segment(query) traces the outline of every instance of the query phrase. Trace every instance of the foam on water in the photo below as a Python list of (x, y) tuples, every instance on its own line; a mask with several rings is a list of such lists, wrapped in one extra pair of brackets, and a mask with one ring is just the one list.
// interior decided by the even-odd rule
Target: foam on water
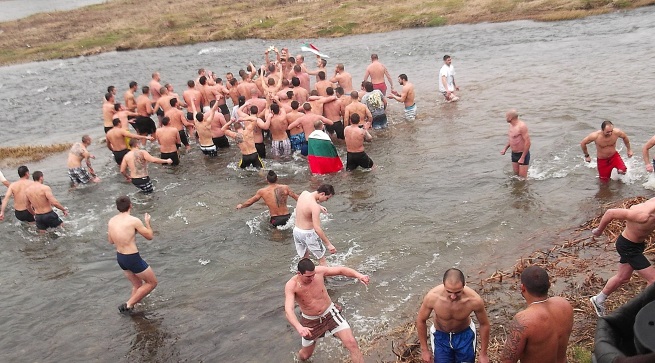
[(179, 207), (174, 214), (171, 215), (167, 218), (170, 220), (177, 219), (181, 219), (187, 226), (189, 223), (189, 222), (186, 216), (182, 211), (182, 207)]

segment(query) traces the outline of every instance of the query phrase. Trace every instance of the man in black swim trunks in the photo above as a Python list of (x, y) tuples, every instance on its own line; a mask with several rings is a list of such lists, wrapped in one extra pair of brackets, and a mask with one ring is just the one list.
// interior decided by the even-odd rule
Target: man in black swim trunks
[(645, 241), (655, 229), (655, 198), (652, 198), (643, 203), (634, 205), (627, 209), (610, 209), (605, 212), (597, 228), (592, 230), (593, 236), (600, 236), (606, 227), (613, 219), (626, 220), (626, 227), (616, 240), (616, 249), (620, 256), (619, 266), (616, 274), (608, 280), (605, 286), (599, 294), (590, 298), (592, 305), (598, 316), (606, 315), (604, 303), (607, 297), (622, 285), (630, 280), (632, 274), (635, 270), (638, 275), (646, 279), (649, 285), (655, 282), (655, 269), (644, 255)]
[(368, 131), (371, 127), (371, 123), (367, 121), (364, 125), (360, 125), (360, 116), (356, 113), (352, 113), (350, 116), (350, 125), (345, 128), (344, 132), (347, 151), (347, 157), (346, 170), (350, 171), (354, 170), (358, 167), (367, 168), (372, 168), (374, 164), (373, 162), (364, 150), (364, 141), (368, 142), (372, 141), (372, 137)]
[(145, 213), (144, 218), (145, 224), (139, 219), (131, 215), (132, 206), (129, 197), (125, 196), (121, 196), (116, 199), (116, 204), (119, 214), (111, 218), (108, 223), (108, 237), (109, 243), (116, 246), (117, 254), (117, 262), (132, 285), (130, 298), (125, 303), (121, 304), (118, 308), (121, 313), (130, 313), (137, 304), (157, 286), (157, 279), (151, 267), (142, 259), (136, 246), (136, 233), (140, 234), (145, 238), (149, 240), (153, 239), (153, 230), (150, 223), (151, 219), (149, 214)]
[(269, 209), (270, 215), (270, 224), (275, 227), (285, 225), (291, 216), (286, 203), (289, 195), (296, 200), (298, 199), (298, 195), (293, 192), (287, 185), (277, 183), (278, 178), (275, 172), (270, 170), (267, 175), (268, 186), (260, 189), (256, 193), (256, 194), (245, 202), (236, 206), (236, 210), (247, 207), (253, 204), (262, 198)]
[(33, 209), (29, 208), (29, 203), (25, 194), (26, 188), (30, 186), (33, 182), (30, 178), (30, 174), (28, 168), (25, 166), (20, 166), (18, 169), (19, 180), (10, 184), (5, 196), (2, 201), (2, 205), (0, 211), (0, 220), (4, 220), (4, 212), (10, 197), (14, 196), (14, 205), (15, 215), (18, 220), (31, 223), (35, 222), (34, 213)]
[(49, 228), (56, 228), (62, 225), (63, 221), (59, 217), (53, 210), (53, 206), (64, 212), (64, 216), (68, 216), (68, 209), (62, 206), (54, 196), (50, 187), (43, 184), (44, 178), (42, 171), (37, 171), (32, 174), (34, 182), (30, 186), (26, 188), (25, 192), (29, 205), (27, 209), (33, 208), (35, 215), (36, 225), (39, 232), (43, 233)]

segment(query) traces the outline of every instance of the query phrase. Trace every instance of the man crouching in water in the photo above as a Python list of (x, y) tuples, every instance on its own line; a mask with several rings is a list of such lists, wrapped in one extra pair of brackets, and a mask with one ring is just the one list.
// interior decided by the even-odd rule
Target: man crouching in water
[[(140, 149), (138, 140), (132, 138), (129, 143), (132, 150), (125, 155), (121, 164), (120, 172), (124, 175), (126, 179), (130, 181), (145, 194), (152, 193), (154, 189), (148, 174), (147, 166), (148, 162), (152, 162), (162, 164), (173, 164), (173, 159), (162, 159), (151, 156), (147, 151)], [(130, 175), (127, 174), (127, 168), (130, 168)]]
[(151, 267), (141, 258), (136, 245), (135, 235), (138, 233), (148, 240), (153, 240), (153, 230), (150, 223), (151, 219), (149, 214), (145, 213), (144, 218), (145, 224), (139, 219), (131, 215), (132, 206), (129, 197), (125, 196), (121, 196), (116, 199), (116, 204), (119, 214), (111, 218), (108, 223), (108, 242), (116, 246), (117, 254), (117, 261), (127, 278), (132, 284), (132, 291), (129, 300), (118, 307), (119, 312), (124, 313), (131, 313), (135, 305), (151, 292), (157, 285), (157, 279)]

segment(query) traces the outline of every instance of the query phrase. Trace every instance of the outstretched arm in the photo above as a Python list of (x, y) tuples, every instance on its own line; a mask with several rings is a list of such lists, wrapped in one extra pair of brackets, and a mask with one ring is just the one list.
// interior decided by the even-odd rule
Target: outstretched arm
[(253, 204), (259, 200), (260, 198), (261, 200), (261, 196), (259, 192), (257, 192), (254, 196), (250, 198), (245, 202), (236, 206), (236, 210), (237, 209), (245, 208)]
[(609, 223), (613, 220), (616, 219), (624, 220), (639, 223), (644, 223), (649, 219), (649, 214), (647, 213), (626, 209), (619, 208), (617, 209), (609, 209), (604, 213), (602, 218), (597, 228), (593, 229), (592, 232), (595, 236), (600, 236)]

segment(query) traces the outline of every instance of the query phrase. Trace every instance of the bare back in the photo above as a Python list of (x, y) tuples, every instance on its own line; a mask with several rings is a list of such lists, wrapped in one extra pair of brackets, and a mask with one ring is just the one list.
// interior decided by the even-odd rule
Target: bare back
[(261, 196), (265, 203), (269, 209), (271, 216), (276, 216), (290, 214), (287, 205), (287, 201), (289, 194), (289, 190), (288, 186), (280, 184), (273, 184), (261, 189), (258, 192)]
[(159, 144), (161, 153), (171, 153), (177, 151), (177, 144), (181, 144), (179, 132), (176, 128), (169, 126), (164, 126), (156, 130), (155, 137)]
[(118, 253), (125, 254), (132, 254), (138, 252), (136, 245), (136, 237), (137, 229), (144, 224), (137, 218), (126, 213), (122, 213), (111, 218), (108, 223), (108, 240), (115, 245)]
[(647, 239), (655, 228), (655, 199), (651, 199), (643, 203), (634, 205), (630, 209), (631, 212), (636, 212), (640, 213), (640, 218), (626, 219), (626, 228), (622, 233), (627, 239), (636, 243), (641, 243)]
[(384, 83), (384, 79), (386, 71), (386, 67), (378, 61), (374, 61), (368, 66), (366, 70), (370, 76), (372, 84), (377, 84)]
[[(51, 188), (38, 182), (33, 182), (25, 191), (26, 197), (29, 202), (34, 210), (35, 214), (43, 214), (48, 213), (52, 211), (52, 205), (53, 201), (54, 197), (52, 194)], [(56, 199), (54, 201), (56, 204)]]
[(13, 195), (14, 199), (14, 209), (19, 211), (26, 210), (29, 203), (25, 192), (28, 187), (32, 185), (33, 181), (28, 179), (22, 179), (22, 178), (17, 181), (11, 184), (9, 189)]
[(313, 195), (314, 194), (307, 191), (303, 191), (299, 196), (297, 202), (295, 213), (296, 213), (295, 226), (301, 229), (308, 230), (314, 229), (313, 219), (314, 215), (320, 215), (321, 210), (319, 205)]

